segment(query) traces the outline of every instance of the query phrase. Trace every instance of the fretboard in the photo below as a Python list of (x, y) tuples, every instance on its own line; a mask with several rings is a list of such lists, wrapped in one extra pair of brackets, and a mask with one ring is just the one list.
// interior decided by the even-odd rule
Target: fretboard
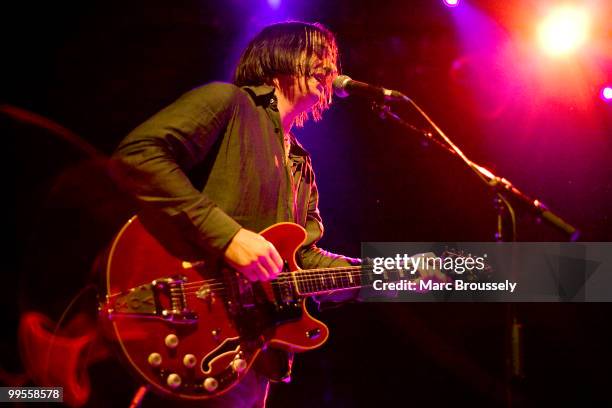
[(381, 274), (374, 274), (371, 265), (364, 265), (362, 266), (356, 266), (329, 268), (302, 270), (286, 273), (290, 274), (297, 287), (299, 293), (306, 296), (327, 293), (332, 291), (352, 289), (369, 286), (376, 280), (382, 280), (388, 282), (399, 281), (403, 279), (409, 280), (418, 277), (403, 269), (395, 270), (386, 270)]

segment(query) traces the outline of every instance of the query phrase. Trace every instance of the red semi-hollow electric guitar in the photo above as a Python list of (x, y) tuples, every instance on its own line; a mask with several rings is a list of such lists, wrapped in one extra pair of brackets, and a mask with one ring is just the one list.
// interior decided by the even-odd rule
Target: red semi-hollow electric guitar
[(305, 297), (359, 287), (368, 283), (370, 279), (359, 266), (311, 270), (299, 270), (294, 255), (306, 238), (306, 231), (295, 223), (277, 223), (260, 233), (275, 246), (285, 263), (285, 270), (274, 281), (251, 283), (230, 267), (214, 271), (204, 262), (188, 263), (171, 255), (143, 226), (137, 216), (133, 217), (121, 230), (112, 244), (106, 268), (106, 297), (100, 308), (103, 324), (115, 339), (128, 363), (138, 375), (158, 392), (182, 399), (199, 400), (221, 395), (236, 385), (251, 367), (262, 349), (270, 347), (299, 352), (317, 348), (326, 341), (329, 331), (325, 324), (313, 318), (305, 308)]

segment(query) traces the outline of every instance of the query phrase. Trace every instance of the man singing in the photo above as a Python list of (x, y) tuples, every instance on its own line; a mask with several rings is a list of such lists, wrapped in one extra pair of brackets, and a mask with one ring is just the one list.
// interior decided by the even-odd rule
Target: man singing
[[(326, 252), (315, 245), (324, 232), (318, 208), (318, 193), (310, 157), (291, 132), (293, 126), (301, 126), (309, 119), (319, 120), (331, 102), (332, 82), (337, 74), (338, 49), (334, 36), (324, 25), (299, 22), (286, 22), (267, 26), (252, 40), (243, 53), (235, 72), (233, 84), (214, 82), (192, 90), (139, 126), (122, 141), (114, 155), (113, 176), (135, 196), (141, 205), (144, 220), (161, 225), (159, 239), (170, 247), (179, 241), (169, 238), (173, 231), (180, 235), (183, 247), (171, 249), (184, 257), (203, 257), (221, 259), (251, 281), (273, 280), (283, 269), (283, 261), (272, 244), (256, 233), (273, 224), (286, 221), (297, 223), (306, 229), (308, 237), (296, 256), (301, 267), (310, 268), (345, 266), (360, 261)], [(226, 394), (202, 404), (208, 406), (260, 407), (264, 406), (269, 378), (281, 378), (289, 373), (290, 357), (286, 353), (268, 349), (240, 383)]]

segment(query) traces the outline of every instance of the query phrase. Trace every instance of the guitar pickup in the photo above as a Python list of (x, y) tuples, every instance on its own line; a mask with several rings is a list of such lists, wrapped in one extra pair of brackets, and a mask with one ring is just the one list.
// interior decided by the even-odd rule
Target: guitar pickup
[(321, 329), (317, 328), (316, 328), (314, 329), (313, 329), (306, 331), (306, 337), (309, 339), (317, 339), (321, 334)]
[(105, 310), (110, 319), (115, 315), (130, 315), (138, 317), (148, 317), (161, 318), (176, 323), (185, 323), (190, 324), (196, 322), (198, 318), (197, 314), (188, 308), (186, 297), (184, 291), (184, 284), (187, 279), (181, 276), (157, 279), (149, 283), (130, 289), (126, 292), (107, 296)]

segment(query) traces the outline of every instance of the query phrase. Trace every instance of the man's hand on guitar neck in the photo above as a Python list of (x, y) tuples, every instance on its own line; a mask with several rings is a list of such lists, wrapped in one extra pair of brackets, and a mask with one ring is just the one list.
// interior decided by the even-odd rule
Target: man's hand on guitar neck
[(233, 238), (225, 251), (224, 256), (226, 262), (252, 282), (257, 281), (264, 281), (276, 278), (283, 268), (283, 261), (273, 244), (257, 233), (241, 228)]

